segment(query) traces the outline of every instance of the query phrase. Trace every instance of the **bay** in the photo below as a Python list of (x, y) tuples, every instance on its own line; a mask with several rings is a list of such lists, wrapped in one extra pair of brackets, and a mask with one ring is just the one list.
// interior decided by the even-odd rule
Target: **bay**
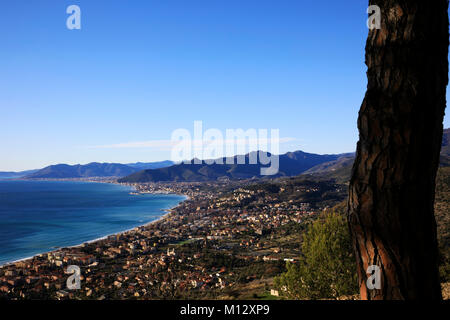
[(171, 194), (154, 194), (132, 195), (133, 187), (104, 183), (56, 181), (40, 181), (0, 180), (0, 265), (50, 251), (60, 247), (72, 246), (124, 231), (153, 221), (165, 214), (164, 210), (172, 208), (184, 200), (186, 196)]

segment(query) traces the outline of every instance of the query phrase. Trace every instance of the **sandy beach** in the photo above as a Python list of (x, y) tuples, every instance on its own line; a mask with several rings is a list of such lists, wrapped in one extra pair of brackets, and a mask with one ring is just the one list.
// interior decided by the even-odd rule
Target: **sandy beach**
[(115, 182), (84, 181), (83, 182), (101, 183), (114, 184), (122, 186), (132, 187), (135, 193), (141, 195), (150, 195), (167, 194), (181, 196), (185, 198), (175, 206), (171, 208), (167, 209), (160, 209), (165, 213), (153, 220), (140, 225), (117, 232), (107, 234), (103, 236), (90, 240), (84, 241), (78, 244), (71, 246), (65, 246), (57, 247), (53, 250), (44, 251), (24, 258), (13, 260), (0, 264), (0, 268), (14, 264), (20, 262), (25, 262), (41, 256), (45, 254), (57, 252), (61, 250), (72, 248), (82, 247), (86, 244), (95, 244), (96, 242), (105, 240), (111, 237), (129, 233), (137, 230), (143, 228), (156, 224), (167, 218), (173, 210), (189, 199), (189, 196), (184, 194), (168, 193), (157, 193), (139, 192), (135, 186), (122, 184)]

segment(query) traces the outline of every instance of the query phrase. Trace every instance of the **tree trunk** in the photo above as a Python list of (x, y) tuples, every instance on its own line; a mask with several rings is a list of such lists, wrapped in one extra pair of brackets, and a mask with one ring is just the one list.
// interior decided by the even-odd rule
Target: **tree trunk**
[[(370, 5), (378, 5), (381, 9), (381, 29), (370, 30), (366, 45), (366, 57), (368, 84), (366, 94), (360, 110), (358, 119), (359, 141), (349, 189), (348, 216), (356, 255), (361, 299), (442, 299), (438, 270), (438, 255), (434, 207), (435, 181), (442, 138), (444, 112), (446, 103), (446, 86), (448, 82), (448, 51), (449, 37), (447, 0), (370, 0)], [(369, 275), (365, 272), (370, 265), (377, 265), (381, 272), (381, 289), (370, 289), (365, 285)]]

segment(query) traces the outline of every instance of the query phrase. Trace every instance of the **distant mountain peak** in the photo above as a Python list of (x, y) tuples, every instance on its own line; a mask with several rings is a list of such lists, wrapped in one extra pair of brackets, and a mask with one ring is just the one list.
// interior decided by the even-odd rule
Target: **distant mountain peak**
[(117, 163), (109, 163), (91, 162), (84, 165), (78, 164), (74, 165), (62, 164), (51, 165), (25, 176), (26, 179), (64, 179), (79, 178), (102, 177), (123, 177), (144, 169), (153, 168), (159, 168), (174, 164), (170, 161), (161, 161), (163, 162), (147, 163), (141, 163), (138, 165), (133, 166), (133, 164), (130, 165)]
[[(259, 150), (248, 154), (225, 158), (218, 158), (220, 160), (217, 164), (217, 159), (204, 160), (195, 165), (194, 158), (188, 163), (182, 163), (161, 169), (153, 169), (140, 171), (118, 180), (120, 182), (148, 182), (171, 181), (212, 181), (220, 179), (249, 179), (261, 177), (261, 168), (268, 167), (259, 161), (255, 164), (250, 164), (248, 159), (255, 156), (258, 160), (260, 155)], [(292, 176), (297, 175), (318, 164), (334, 160), (342, 155), (322, 155), (307, 153), (299, 151), (285, 153), (279, 156), (279, 170), (276, 175), (267, 177)], [(246, 159), (245, 164), (238, 164), (237, 159), (243, 157)], [(272, 155), (267, 152), (267, 156)]]

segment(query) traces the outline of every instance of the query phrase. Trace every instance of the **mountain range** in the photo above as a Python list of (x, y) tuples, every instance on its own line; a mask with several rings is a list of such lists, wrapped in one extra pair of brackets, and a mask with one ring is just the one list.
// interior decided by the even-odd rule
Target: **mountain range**
[(0, 179), (15, 179), (27, 176), (38, 171), (38, 169), (34, 170), (30, 170), (17, 172), (0, 172)]
[[(260, 164), (258, 152), (251, 153), (245, 155), (245, 164), (237, 164), (237, 156), (229, 158), (219, 158), (223, 164), (217, 164), (217, 158), (214, 164), (208, 164), (203, 161), (199, 164), (195, 164), (194, 159), (187, 163), (181, 163), (168, 167), (157, 169), (143, 170), (132, 174), (126, 177), (119, 179), (119, 182), (125, 182), (129, 183), (142, 182), (182, 181), (211, 181), (221, 179), (245, 179), (266, 177), (295, 176), (319, 164), (336, 160), (344, 156), (348, 156), (351, 154), (339, 154), (323, 155), (308, 153), (301, 151), (294, 151), (279, 156), (279, 169), (278, 174), (271, 176), (261, 176), (261, 168), (268, 167)], [(258, 159), (257, 164), (249, 164), (249, 160), (253, 155)]]
[[(355, 156), (351, 155), (352, 156), (347, 156), (341, 157), (335, 160), (315, 166), (308, 170), (303, 173), (303, 175), (316, 178), (323, 179), (333, 179), (339, 183), (344, 183), (350, 181), (351, 172)], [(440, 167), (450, 167), (450, 128), (444, 129), (440, 155)]]
[[(265, 166), (258, 164), (249, 164), (250, 154), (245, 155), (245, 164), (237, 164), (237, 156), (231, 158), (233, 164), (227, 164), (227, 159), (222, 157), (223, 164), (206, 164), (203, 160), (200, 164), (186, 163), (176, 164), (170, 160), (148, 163), (140, 162), (124, 164), (114, 163), (91, 163), (84, 165), (70, 165), (64, 164), (52, 165), (39, 170), (31, 170), (19, 172), (0, 172), (0, 179), (13, 178), (38, 179), (56, 179), (102, 177), (121, 177), (118, 182), (131, 182), (188, 181), (210, 181), (220, 179), (238, 179), (261, 178), (260, 169)], [(352, 153), (321, 155), (300, 151), (286, 153), (279, 156), (279, 173), (274, 176), (265, 176), (271, 178), (276, 177), (302, 175), (324, 179), (333, 179), (339, 182), (347, 182), (350, 176), (355, 154)], [(445, 129), (442, 142), (440, 166), (450, 166), (450, 129)]]
[[(236, 179), (261, 178), (260, 171), (261, 165), (248, 165), (249, 154), (246, 154), (246, 164), (242, 164), (222, 165), (218, 164), (208, 165), (204, 163), (200, 164), (184, 163), (158, 169), (140, 171), (123, 178), (119, 179), (119, 182), (148, 182), (171, 181), (209, 181), (223, 178)], [(286, 153), (279, 156), (279, 171), (277, 175), (267, 177), (274, 177), (304, 175), (321, 179), (332, 179), (339, 183), (345, 183), (349, 181), (355, 156), (355, 153), (349, 153), (329, 155), (323, 155), (307, 153), (300, 151)], [(450, 129), (445, 129), (443, 135), (440, 166), (450, 166)], [(224, 157), (222, 162), (226, 163)], [(236, 160), (235, 156), (232, 160)]]
[(147, 163), (141, 162), (125, 164), (113, 163), (97, 163), (95, 162), (84, 165), (77, 164), (77, 165), (60, 164), (48, 166), (42, 169), (17, 172), (0, 172), (0, 179), (22, 178), (27, 179), (60, 179), (79, 178), (102, 177), (121, 177), (126, 176), (138, 171), (146, 169), (154, 169), (172, 165), (175, 164), (171, 161), (164, 161)]

